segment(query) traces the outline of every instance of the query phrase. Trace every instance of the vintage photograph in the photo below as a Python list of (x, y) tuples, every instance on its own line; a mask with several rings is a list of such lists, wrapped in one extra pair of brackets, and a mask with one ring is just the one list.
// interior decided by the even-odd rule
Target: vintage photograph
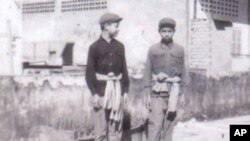
[[(250, 125), (250, 0), (245, 0), (0, 0), (0, 141), (231, 141), (231, 125)], [(245, 130), (236, 130), (234, 136), (242, 136), (249, 133)]]

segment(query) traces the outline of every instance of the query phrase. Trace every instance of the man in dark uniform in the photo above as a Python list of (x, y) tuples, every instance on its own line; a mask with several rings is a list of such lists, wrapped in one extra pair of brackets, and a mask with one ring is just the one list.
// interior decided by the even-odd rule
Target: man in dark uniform
[(176, 123), (175, 121), (177, 108), (177, 103), (180, 92), (180, 86), (183, 81), (184, 69), (184, 49), (179, 45), (173, 42), (173, 36), (175, 32), (175, 28), (176, 24), (175, 20), (168, 18), (163, 18), (159, 23), (159, 32), (161, 36), (161, 42), (151, 46), (148, 52), (146, 65), (144, 78), (145, 80), (145, 92), (147, 95), (146, 104), (150, 111), (148, 121), (148, 141), (171, 141), (172, 139), (173, 129)]
[(129, 81), (126, 62), (125, 55), (125, 49), (123, 44), (114, 38), (118, 35), (119, 22), (123, 19), (116, 14), (112, 13), (107, 13), (102, 15), (99, 21), (101, 28), (102, 32), (100, 38), (96, 41), (90, 46), (88, 55), (86, 73), (86, 81), (89, 88), (93, 96), (94, 118), (94, 123), (95, 141), (119, 141), (121, 137), (122, 122), (123, 114), (123, 106), (127, 101), (127, 95), (129, 87)]

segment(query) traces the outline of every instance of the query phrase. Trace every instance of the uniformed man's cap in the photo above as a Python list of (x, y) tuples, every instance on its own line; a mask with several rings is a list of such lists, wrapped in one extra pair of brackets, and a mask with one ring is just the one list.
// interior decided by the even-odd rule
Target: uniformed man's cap
[(169, 28), (175, 29), (176, 23), (174, 19), (170, 18), (164, 18), (160, 20), (159, 25), (159, 30), (162, 28), (167, 27), (171, 27)]
[(119, 22), (123, 19), (116, 14), (114, 13), (106, 13), (102, 15), (99, 20), (99, 23), (102, 25), (106, 23)]

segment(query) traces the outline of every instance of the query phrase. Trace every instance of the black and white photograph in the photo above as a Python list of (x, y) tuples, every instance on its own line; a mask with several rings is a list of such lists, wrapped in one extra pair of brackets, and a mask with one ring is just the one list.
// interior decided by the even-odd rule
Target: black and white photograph
[(244, 0), (0, 0), (0, 141), (248, 141), (250, 136), (250, 0)]

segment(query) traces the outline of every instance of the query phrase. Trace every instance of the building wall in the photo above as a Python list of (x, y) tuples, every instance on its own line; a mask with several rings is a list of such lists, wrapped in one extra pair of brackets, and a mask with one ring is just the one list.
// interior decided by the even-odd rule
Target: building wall
[(191, 71), (195, 71), (202, 72), (207, 75), (216, 77), (228, 74), (231, 72), (231, 67), (232, 57), (231, 53), (232, 39), (232, 29), (228, 28), (224, 30), (216, 30), (213, 20), (207, 19), (193, 19), (190, 26), (190, 31), (188, 51), (188, 70)]
[(212, 41), (212, 53), (211, 59), (212, 57), (212, 62), (210, 68), (211, 72), (209, 73), (213, 76), (219, 77), (221, 76), (228, 75), (231, 73), (232, 69), (231, 70), (232, 62), (232, 30), (231, 28), (227, 28), (224, 30), (216, 30), (214, 26), (213, 28)]
[(237, 72), (246, 72), (250, 70), (250, 66), (249, 64), (250, 60), (249, 57), (243, 56), (236, 56), (238, 57), (234, 57), (232, 61), (232, 72), (236, 73)]
[(198, 19), (193, 19), (195, 20), (191, 20), (190, 27), (189, 41), (188, 52), (188, 67), (191, 69), (196, 69), (204, 71), (205, 70), (209, 70), (209, 66), (211, 65), (212, 47), (212, 24), (210, 20)]
[(0, 1), (0, 13), (1, 17), (0, 24), (0, 47), (1, 45), (0, 52), (0, 56), (1, 64), (0, 75), (18, 75), (22, 73), (22, 68), (21, 64), (22, 60), (22, 47), (21, 49), (22, 43), (22, 17), (21, 10), (18, 4), (14, 0), (2, 1), (4, 0)]
[(250, 71), (250, 39), (249, 41), (250, 33), (250, 26), (245, 24), (234, 23), (234, 27), (239, 29), (241, 31), (240, 44), (241, 42), (240, 54), (233, 56), (232, 69), (233, 72), (243, 72)]
[[(225, 4), (223, 11), (222, 8), (222, 1), (213, 1), (212, 6), (210, 1), (202, 0), (190, 0), (189, 6), (190, 10), (190, 22), (197, 20), (206, 20), (211, 21), (211, 36), (206, 39), (206, 41), (211, 41), (211, 46), (206, 48), (211, 48), (210, 66), (208, 64), (206, 71), (209, 75), (216, 76), (221, 76), (237, 72), (244, 72), (249, 71), (250, 61), (250, 44), (249, 39), (250, 35), (250, 27), (247, 18), (249, 15), (247, 7), (248, 5), (248, 1), (243, 0), (238, 3), (239, 6), (237, 11), (238, 15), (236, 18), (229, 17), (233, 15), (231, 10), (231, 15), (229, 15), (230, 11), (228, 10), (225, 13)], [(189, 48), (194, 46), (190, 42), (193, 35), (190, 34), (189, 40)], [(199, 69), (199, 65), (198, 67), (191, 66), (190, 69), (192, 70)], [(193, 58), (192, 52), (188, 52), (189, 58)], [(233, 2), (232, 1), (224, 1), (223, 3), (229, 4)], [(234, 9), (232, 5), (226, 8), (229, 9)], [(189, 65), (193, 61), (189, 59)], [(202, 36), (197, 38), (201, 40)], [(196, 27), (197, 31), (200, 27)], [(200, 60), (204, 60), (205, 56)], [(213, 9), (215, 5), (216, 9)], [(235, 33), (237, 30), (237, 36)], [(224, 14), (222, 17), (222, 12)], [(198, 46), (197, 48), (202, 48)], [(199, 41), (195, 41), (196, 43)]]
[(108, 11), (118, 13), (123, 19), (120, 25), (120, 33), (118, 37), (125, 45), (128, 65), (132, 66), (137, 64), (139, 62), (145, 62), (147, 51), (150, 45), (160, 41), (160, 37), (158, 33), (158, 23), (161, 18), (166, 17), (171, 17), (177, 20), (177, 29), (175, 37), (176, 42), (186, 47), (187, 37), (187, 19), (186, 4), (181, 0), (156, 0), (152, 1), (148, 0), (108, 0), (107, 9), (92, 10), (69, 12), (61, 12), (60, 9), (61, 1), (57, 0), (56, 3), (56, 9), (54, 13), (38, 14), (24, 14), (23, 19), (23, 27), (25, 31), (24, 38), (25, 42), (57, 41), (70, 42), (75, 42), (74, 59), (74, 64), (82, 64), (86, 63), (87, 53), (89, 45), (100, 36), (100, 28), (98, 22), (99, 18), (103, 13)]
[(192, 4), (193, 3), (196, 1), (195, 7), (197, 8), (197, 13), (196, 11), (197, 17), (198, 18), (211, 18), (215, 20), (228, 21), (243, 23), (247, 24), (248, 22), (248, 0), (212, 0), (214, 1), (208, 0), (191, 0)]

